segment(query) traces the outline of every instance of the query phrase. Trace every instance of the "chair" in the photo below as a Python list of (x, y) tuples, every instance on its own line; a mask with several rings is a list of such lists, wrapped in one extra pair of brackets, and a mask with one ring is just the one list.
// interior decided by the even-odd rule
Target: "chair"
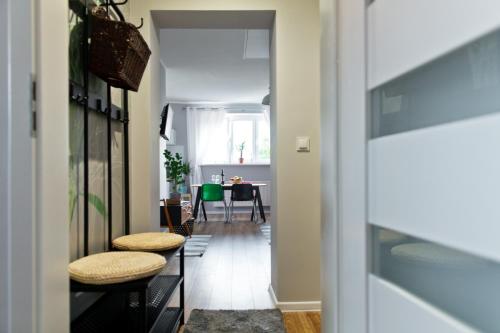
[[(219, 184), (214, 184), (208, 183), (202, 185), (201, 190), (201, 204), (204, 211), (204, 202), (224, 202), (224, 214), (225, 222), (228, 223), (228, 208), (225, 199), (223, 186)], [(207, 217), (204, 213), (205, 221), (207, 221)]]
[(253, 184), (233, 184), (231, 192), (231, 201), (229, 205), (229, 221), (232, 221), (233, 212), (234, 206), (234, 202), (252, 201), (253, 205), (252, 210), (251, 220), (254, 221), (254, 216), (257, 218), (256, 196), (254, 194)]

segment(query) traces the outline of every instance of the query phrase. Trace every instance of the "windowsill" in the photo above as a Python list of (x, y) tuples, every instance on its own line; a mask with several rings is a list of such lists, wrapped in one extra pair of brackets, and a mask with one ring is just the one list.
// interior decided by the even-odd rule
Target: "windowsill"
[(270, 164), (268, 163), (245, 163), (241, 164), (237, 163), (219, 163), (215, 164), (203, 164), (199, 166), (223, 166), (236, 167), (255, 166), (270, 166)]

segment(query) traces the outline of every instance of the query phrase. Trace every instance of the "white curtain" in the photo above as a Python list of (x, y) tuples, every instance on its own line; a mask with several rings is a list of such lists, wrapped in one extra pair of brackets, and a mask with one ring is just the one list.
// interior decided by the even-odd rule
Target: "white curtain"
[(215, 163), (227, 163), (228, 153), (227, 123), (226, 112), (222, 110), (198, 110), (188, 107), (187, 112), (188, 154), (188, 158), (191, 164), (192, 169), (191, 176), (191, 184), (200, 183), (204, 182), (201, 170), (201, 165)]
[(271, 107), (268, 105), (264, 105), (263, 107), (263, 111), (264, 119), (270, 127), (270, 111)]

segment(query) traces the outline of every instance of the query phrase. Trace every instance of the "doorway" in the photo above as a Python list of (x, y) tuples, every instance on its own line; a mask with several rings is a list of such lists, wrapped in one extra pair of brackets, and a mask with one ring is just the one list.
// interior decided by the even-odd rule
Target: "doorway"
[[(275, 306), (268, 290), (271, 280), (271, 234), (270, 215), (272, 210), (271, 133), (271, 43), (274, 15), (271, 11), (258, 14), (247, 12), (210, 13), (184, 12), (167, 12), (155, 12), (155, 22), (163, 28), (159, 30), (160, 64), (160, 104), (168, 115), (164, 137), (160, 139), (160, 199), (171, 197), (177, 192), (192, 204), (196, 221), (193, 225), (193, 255), (186, 258), (186, 313), (188, 317), (191, 309), (269, 309)], [(201, 191), (200, 184), (224, 182), (226, 188), (235, 178), (240, 177), (237, 181), (258, 186), (260, 201), (235, 202), (230, 212), (224, 208), (231, 203), (231, 190), (224, 191), (224, 202), (198, 202), (197, 197)], [(172, 155), (179, 154), (183, 162), (189, 165), (190, 171), (175, 188), (165, 165), (165, 151)], [(190, 254), (190, 239), (185, 247)], [(168, 22), (166, 27), (159, 22)], [(201, 242), (207, 248), (201, 249)]]

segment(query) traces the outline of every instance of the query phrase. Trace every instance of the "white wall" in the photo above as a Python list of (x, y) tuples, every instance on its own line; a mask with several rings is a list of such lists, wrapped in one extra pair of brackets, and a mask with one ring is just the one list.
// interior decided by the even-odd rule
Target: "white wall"
[[(319, 14), (318, 1), (289, 0), (285, 2), (278, 0), (238, 0), (229, 2), (220, 0), (207, 1), (195, 0), (173, 0), (168, 2), (160, 0), (137, 0), (131, 3), (132, 21), (144, 17), (144, 27), (140, 30), (154, 52), (144, 75), (139, 92), (131, 95), (131, 109), (141, 113), (141, 117), (136, 116), (131, 120), (132, 204), (132, 231), (151, 230), (151, 221), (157, 221), (158, 170), (151, 172), (151, 165), (159, 167), (157, 130), (160, 109), (159, 100), (154, 97), (159, 86), (156, 67), (159, 63), (157, 31), (153, 28), (151, 10), (259, 10), (276, 11), (275, 40), (276, 52), (274, 102), (273, 114), (275, 122), (273, 148), (274, 161), (273, 187), (276, 191), (275, 209), (272, 218), (274, 234), (272, 253), (273, 268), (272, 285), (280, 303), (310, 301), (319, 305), (320, 295), (319, 279), (320, 273), (320, 204), (317, 199), (320, 195), (319, 156), (319, 131), (320, 123), (319, 100)], [(295, 148), (295, 136), (311, 136), (311, 153), (296, 153)], [(147, 146), (153, 147), (154, 154), (147, 154)]]
[(68, 158), (69, 154), (68, 83), (68, 7), (66, 1), (52, 0), (36, 1), (36, 67), (38, 87), (37, 91), (38, 127), (36, 142), (36, 240), (36, 286), (37, 332), (49, 333), (56, 332), (67, 332), (69, 328), (69, 279), (67, 268), (69, 261), (69, 238), (68, 191), (69, 171)]

